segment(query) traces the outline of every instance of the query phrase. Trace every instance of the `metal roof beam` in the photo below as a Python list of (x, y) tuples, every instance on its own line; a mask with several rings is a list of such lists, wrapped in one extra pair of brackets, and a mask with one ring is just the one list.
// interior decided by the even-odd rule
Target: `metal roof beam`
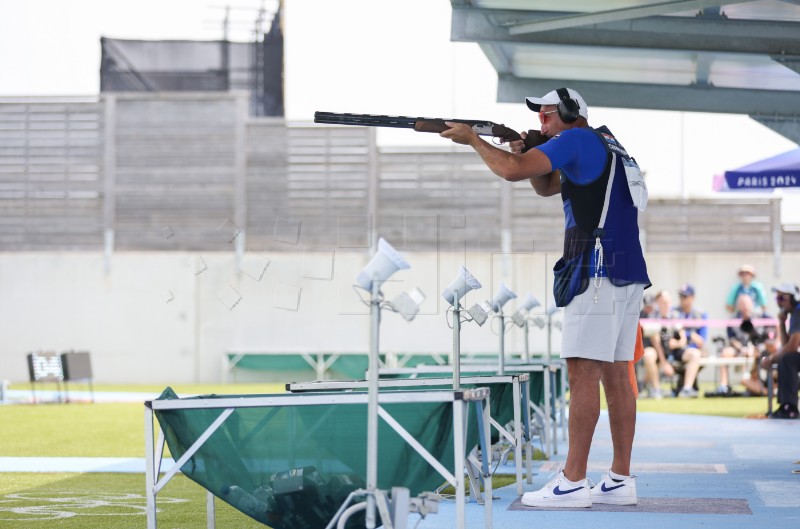
[(492, 44), (493, 43), (478, 43), (481, 49), (496, 71), (499, 75), (512, 74), (513, 70), (513, 64), (504, 47)]
[(576, 14), (547, 19), (516, 23), (508, 26), (509, 34), (518, 35), (536, 32), (570, 28), (575, 27), (647, 17), (692, 10), (701, 10), (726, 4), (745, 3), (752, 0), (678, 0), (655, 4), (604, 11)]
[(707, 112), (758, 115), (770, 115), (795, 118), (795, 113), (800, 107), (800, 92), (792, 91), (723, 88), (706, 85), (691, 85), (687, 86), (632, 83), (620, 83), (557, 79), (525, 79), (507, 75), (498, 77), (498, 102), (522, 103), (525, 97), (544, 94), (558, 87), (568, 86), (584, 94), (591, 106), (640, 109)]
[[(610, 23), (584, 28), (579, 31), (549, 31), (520, 35), (511, 35), (502, 25), (520, 18), (525, 12), (453, 7), (450, 40), (470, 42), (519, 43), (597, 46), (749, 54), (765, 54), (777, 56), (800, 56), (800, 22), (728, 19), (721, 17), (651, 17), (628, 21)], [(545, 12), (542, 16), (561, 16), (561, 12)]]

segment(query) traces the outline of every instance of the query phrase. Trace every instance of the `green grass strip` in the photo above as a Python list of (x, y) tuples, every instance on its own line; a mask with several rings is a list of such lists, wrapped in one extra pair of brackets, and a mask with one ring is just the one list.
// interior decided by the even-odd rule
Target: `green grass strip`
[[(142, 474), (0, 473), (0, 528), (16, 528), (56, 527), (64, 529), (140, 529), (146, 525), (145, 483)], [(157, 517), (159, 528), (206, 528), (206, 491), (183, 475), (176, 475), (160, 492), (157, 499), (158, 512)], [(235, 527), (239, 529), (264, 529), (264, 525), (235, 510), (218, 498), (215, 502), (217, 527)]]

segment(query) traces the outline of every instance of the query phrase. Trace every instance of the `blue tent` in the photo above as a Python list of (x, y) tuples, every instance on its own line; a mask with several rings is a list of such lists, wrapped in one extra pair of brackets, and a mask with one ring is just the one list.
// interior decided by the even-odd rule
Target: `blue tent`
[(774, 189), (793, 188), (800, 188), (800, 148), (732, 170), (724, 172), (724, 176), (715, 178), (714, 189), (722, 191), (744, 190), (757, 191), (769, 191)]

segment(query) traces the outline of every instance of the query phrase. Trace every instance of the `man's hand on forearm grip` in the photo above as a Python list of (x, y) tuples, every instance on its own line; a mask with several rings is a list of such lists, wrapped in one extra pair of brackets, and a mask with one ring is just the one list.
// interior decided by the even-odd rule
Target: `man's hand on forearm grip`
[(534, 130), (530, 130), (528, 131), (519, 133), (522, 139), (510, 142), (509, 147), (510, 145), (511, 152), (518, 154), (526, 152), (530, 149), (538, 146), (544, 143), (549, 139), (546, 136), (542, 135), (540, 131)]

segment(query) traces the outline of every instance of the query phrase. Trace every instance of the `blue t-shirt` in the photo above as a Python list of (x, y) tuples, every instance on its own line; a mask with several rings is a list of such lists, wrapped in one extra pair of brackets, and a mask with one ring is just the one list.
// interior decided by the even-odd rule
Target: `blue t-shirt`
[(764, 308), (767, 304), (763, 287), (758, 281), (752, 281), (748, 288), (743, 283), (739, 282), (732, 287), (726, 301), (727, 304), (735, 307), (738, 296), (742, 294), (747, 295), (752, 299), (756, 307)]
[[(685, 330), (687, 338), (687, 348), (696, 348), (697, 346), (690, 341), (690, 336), (692, 332), (696, 332), (703, 340), (704, 344), (707, 343), (708, 335), (708, 326), (703, 326), (698, 328), (694, 327), (686, 327)], [(675, 307), (673, 310), (675, 311), (680, 319), (697, 319), (708, 320), (708, 314), (702, 311), (698, 311), (694, 309), (687, 313), (681, 311), (680, 307)]]
[(549, 159), (553, 169), (561, 169), (565, 176), (572, 182), (579, 185), (585, 185), (591, 183), (601, 176), (606, 164), (607, 155), (605, 147), (595, 133), (585, 128), (574, 128), (565, 131), (538, 147)]

